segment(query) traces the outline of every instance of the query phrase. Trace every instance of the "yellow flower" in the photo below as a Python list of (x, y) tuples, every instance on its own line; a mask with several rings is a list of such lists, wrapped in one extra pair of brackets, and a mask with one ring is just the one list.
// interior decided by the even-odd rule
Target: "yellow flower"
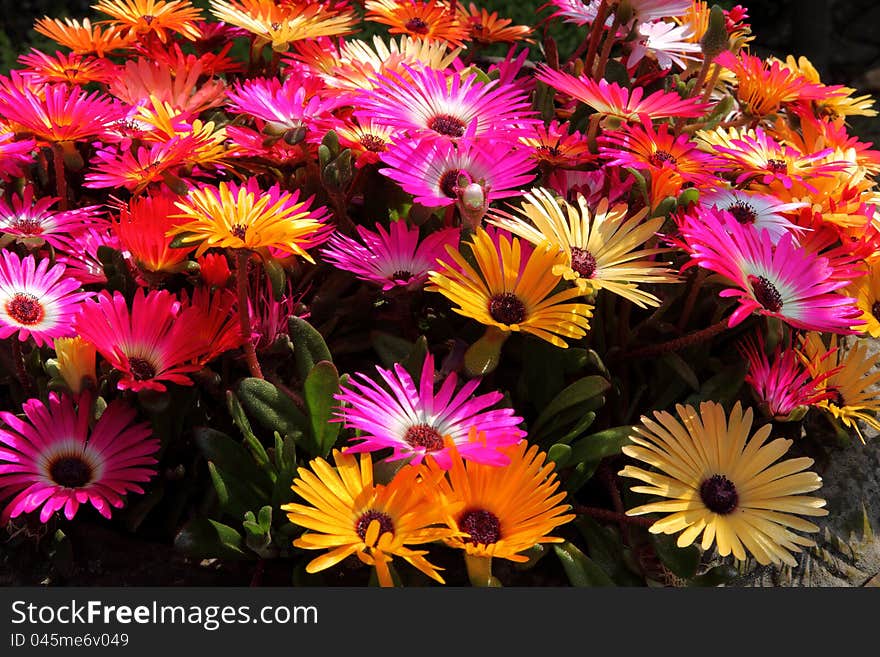
[(804, 471), (814, 463), (810, 458), (802, 457), (776, 462), (787, 452), (793, 441), (779, 438), (767, 442), (772, 430), (772, 424), (765, 424), (751, 435), (753, 412), (749, 407), (744, 413), (738, 401), (727, 419), (722, 404), (709, 401), (701, 403), (699, 413), (691, 406), (676, 405), (679, 420), (666, 411), (654, 411), (654, 419), (643, 416), (630, 440), (634, 443), (623, 448), (624, 454), (652, 466), (651, 470), (629, 464), (618, 474), (645, 482), (648, 486), (634, 486), (631, 491), (669, 499), (651, 502), (626, 511), (628, 515), (662, 513), (667, 514), (650, 527), (650, 533), (679, 534), (678, 547), (690, 546), (702, 533), (701, 548), (706, 551), (715, 543), (721, 557), (732, 553), (737, 560), (745, 560), (747, 551), (761, 564), (797, 564), (791, 552), (801, 552), (801, 547), (813, 546), (815, 542), (791, 531), (816, 532), (820, 528), (796, 515), (826, 516), (825, 500), (804, 494), (821, 488), (822, 480), (816, 473)]
[(866, 275), (855, 280), (846, 290), (846, 294), (857, 299), (857, 305), (864, 312), (860, 318), (866, 323), (851, 327), (855, 330), (869, 334), (872, 338), (880, 337), (880, 258), (869, 263), (870, 268)]
[(191, 41), (202, 37), (201, 32), (196, 24), (201, 18), (201, 10), (193, 6), (189, 0), (99, 0), (93, 8), (113, 17), (120, 26), (128, 29), (128, 35), (141, 35), (153, 32), (164, 43), (169, 39), (166, 30), (178, 33)]
[(453, 261), (451, 265), (439, 259), (440, 270), (430, 272), (428, 290), (439, 292), (459, 306), (454, 311), (505, 332), (520, 331), (531, 333), (557, 346), (565, 348), (569, 345), (562, 338), (582, 338), (589, 328), (592, 306), (582, 303), (564, 303), (581, 294), (576, 287), (554, 293), (554, 289), (561, 280), (559, 275), (553, 273), (554, 267), (564, 263), (565, 254), (549, 243), (540, 244), (529, 254), (523, 255), (521, 241), (515, 237), (511, 240), (498, 232), (493, 235), (479, 227), (469, 242), (477, 267), (473, 267), (452, 247), (446, 247)]
[(638, 288), (638, 283), (673, 283), (679, 280), (672, 270), (651, 257), (670, 250), (659, 248), (637, 249), (652, 238), (660, 228), (665, 218), (659, 217), (644, 221), (647, 207), (626, 220), (627, 205), (622, 203), (609, 208), (608, 199), (601, 200), (592, 215), (583, 196), (578, 194), (578, 209), (561, 199), (557, 200), (548, 189), (536, 188), (524, 195), (526, 199), (518, 210), (520, 217), (496, 210), (489, 218), (490, 223), (506, 229), (534, 244), (546, 241), (565, 254), (564, 262), (554, 265), (553, 273), (574, 282), (582, 294), (589, 294), (604, 289), (621, 296), (641, 307), (660, 305), (660, 300), (654, 295)]
[(440, 511), (432, 506), (422, 492), (423, 483), (416, 480), (419, 470), (414, 466), (403, 466), (388, 485), (374, 483), (370, 453), (360, 454), (360, 464), (354, 455), (333, 450), (334, 468), (322, 458), (311, 460), (308, 469), (300, 467), (291, 489), (309, 504), (292, 503), (281, 506), (291, 522), (310, 530), (292, 542), (294, 546), (309, 550), (328, 550), (307, 565), (307, 572), (314, 573), (328, 568), (355, 554), (362, 562), (375, 567), (380, 586), (393, 586), (393, 581), (388, 565), (394, 556), (400, 557), (436, 581), (445, 583), (436, 568), (424, 558), (428, 551), (409, 549), (408, 545), (429, 543), (449, 536), (453, 531), (441, 525)]
[(73, 395), (79, 394), (83, 390), (85, 381), (90, 381), (92, 385), (96, 385), (96, 350), (95, 345), (78, 336), (67, 338), (56, 338), (54, 342), (58, 370)]

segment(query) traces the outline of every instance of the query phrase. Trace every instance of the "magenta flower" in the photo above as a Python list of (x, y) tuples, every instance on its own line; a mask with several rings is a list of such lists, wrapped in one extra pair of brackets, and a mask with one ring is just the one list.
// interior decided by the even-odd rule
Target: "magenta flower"
[(3, 124), (0, 124), (0, 180), (7, 181), (11, 178), (23, 175), (24, 171), (34, 159), (32, 154), (36, 146), (36, 142), (32, 139), (15, 140), (15, 135), (11, 132), (4, 132)]
[(463, 176), (470, 182), (481, 183), (486, 193), (487, 201), (519, 195), (521, 188), (528, 185), (535, 177), (533, 172), (534, 164), (528, 149), (512, 149), (506, 144), (483, 141), (478, 143), (465, 141), (456, 144), (450, 141), (437, 141), (421, 142), (414, 140), (400, 143), (380, 155), (380, 160), (387, 166), (378, 170), (396, 182), (407, 192), (413, 195), (416, 202), (429, 207), (439, 207), (453, 204), (457, 197), (456, 187), (459, 176)]
[(727, 277), (733, 286), (721, 291), (720, 296), (738, 298), (739, 306), (729, 318), (729, 327), (737, 325), (753, 312), (779, 318), (794, 328), (852, 334), (861, 314), (854, 299), (835, 292), (849, 283), (835, 278), (827, 258), (818, 256), (799, 247), (792, 234), (785, 235), (775, 244), (769, 230), (759, 231), (735, 221), (723, 221), (724, 215), (713, 210), (698, 209), (694, 215), (687, 215), (679, 226), (684, 248), (690, 253), (693, 263)]
[(76, 409), (71, 397), (51, 392), (46, 406), (40, 399), (30, 399), (22, 405), (26, 421), (9, 412), (0, 412), (0, 417), (9, 428), (0, 429), (0, 499), (14, 496), (0, 515), (0, 523), (4, 524), (11, 518), (40, 509), (39, 520), (45, 524), (56, 511), (62, 510), (68, 520), (73, 519), (81, 504), (89, 503), (104, 517), (111, 518), (111, 507), (120, 508), (124, 505), (123, 496), (129, 492), (144, 493), (139, 485), (154, 476), (159, 441), (153, 437), (149, 422), (135, 423), (136, 411), (119, 400), (110, 403), (90, 431), (91, 403), (80, 403)]
[(44, 241), (57, 249), (63, 248), (64, 240), (85, 230), (88, 226), (99, 224), (100, 220), (97, 214), (100, 210), (99, 206), (90, 206), (62, 212), (57, 212), (50, 210), (58, 199), (50, 196), (44, 196), (35, 200), (33, 186), (27, 185), (21, 195), (13, 194), (9, 204), (0, 197), (0, 232), (13, 239), (29, 246), (41, 246)]
[(55, 260), (67, 267), (66, 275), (78, 280), (82, 285), (96, 284), (103, 284), (107, 282), (104, 266), (98, 256), (98, 250), (103, 246), (116, 250), (121, 250), (121, 245), (118, 237), (106, 228), (89, 227), (72, 237), (62, 237)]
[[(390, 390), (361, 373), (356, 373), (347, 383), (342, 385), (336, 399), (345, 403), (336, 410), (338, 421), (344, 422), (346, 427), (361, 432), (354, 440), (361, 441), (349, 448), (350, 453), (369, 452), (392, 448), (393, 452), (386, 460), (411, 459), (411, 463), (418, 463), (429, 453), (442, 468), (452, 465), (446, 440), (451, 438), (462, 458), (493, 465), (506, 465), (509, 459), (498, 449), (519, 442), (527, 434), (516, 426), (523, 420), (513, 414), (513, 409), (504, 407), (487, 410), (502, 399), (503, 395), (497, 391), (472, 397), (480, 382), (479, 378), (469, 379), (456, 394), (457, 375), (449, 374), (435, 394), (434, 389), (435, 374), (433, 356), (428, 353), (424, 363), (418, 389), (407, 371), (399, 364), (395, 364), (393, 372), (377, 366), (377, 370)], [(480, 433), (485, 432), (485, 438), (477, 441), (468, 440), (473, 427)]]
[(279, 135), (286, 131), (310, 127), (316, 119), (327, 118), (337, 102), (320, 98), (314, 93), (322, 86), (318, 78), (302, 78), (295, 76), (288, 76), (283, 83), (276, 79), (258, 78), (235, 84), (227, 93), (229, 100), (228, 111), (237, 114), (246, 114), (266, 122), (267, 133)]
[(700, 193), (700, 203), (707, 207), (714, 207), (718, 210), (728, 212), (737, 223), (750, 225), (757, 230), (768, 230), (775, 242), (787, 233), (793, 232), (799, 236), (805, 228), (791, 222), (785, 215), (808, 205), (806, 202), (798, 202), (786, 203), (771, 195), (745, 190), (730, 188), (724, 188)]
[(355, 116), (363, 122), (371, 120), (408, 132), (416, 139), (434, 138), (445, 139), (457, 139), (463, 137), (478, 139), (489, 137), (498, 141), (516, 141), (518, 137), (529, 134), (538, 121), (526, 95), (516, 87), (499, 85), (497, 81), (479, 82), (475, 73), (463, 80), (459, 72), (447, 72), (428, 68), (418, 69), (402, 64), (407, 73), (407, 78), (392, 70), (378, 77), (376, 87), (362, 92), (358, 98)]
[(354, 273), (358, 278), (380, 285), (386, 291), (396, 286), (405, 287), (419, 286), (426, 280), (428, 272), (436, 266), (437, 256), (446, 256), (445, 245), (457, 247), (460, 232), (458, 228), (448, 228), (431, 233), (419, 243), (419, 227), (408, 227), (405, 220), (392, 221), (387, 231), (381, 224), (376, 223), (377, 233), (362, 226), (356, 227), (363, 244), (340, 233), (335, 233), (321, 252), (324, 258), (339, 268)]
[(17, 333), (21, 342), (32, 336), (37, 346), (54, 345), (54, 338), (72, 336), (71, 319), (77, 311), (81, 301), (92, 293), (80, 291), (80, 281), (69, 276), (64, 264), (56, 264), (50, 268), (48, 259), (40, 259), (38, 263), (32, 254), (21, 260), (14, 252), (3, 250), (0, 256), (0, 340)]

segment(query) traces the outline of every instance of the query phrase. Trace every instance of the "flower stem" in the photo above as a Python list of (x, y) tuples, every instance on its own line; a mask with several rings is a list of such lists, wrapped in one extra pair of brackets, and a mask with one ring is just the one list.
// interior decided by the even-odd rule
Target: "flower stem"
[[(597, 65), (594, 74), (592, 74), (593, 79), (597, 81), (601, 79), (604, 75), (610, 55), (613, 44), (616, 40), (616, 34), (621, 25), (621, 21), (619, 17), (619, 13), (616, 12), (611, 26), (603, 44), (602, 51)], [(589, 70), (586, 74), (590, 75)]]
[(501, 586), (500, 581), (492, 575), (492, 556), (478, 556), (465, 553), (465, 562), (469, 580), (472, 586), (477, 587), (497, 587)]
[(256, 353), (255, 346), (251, 338), (251, 330), (248, 299), (248, 277), (247, 270), (250, 253), (243, 249), (237, 252), (237, 266), (236, 273), (239, 317), (243, 340), (243, 346), (246, 360), (251, 376), (264, 379)]
[(703, 342), (721, 333), (728, 328), (728, 318), (725, 318), (706, 328), (663, 343), (648, 345), (642, 348), (617, 355), (615, 360), (630, 360), (656, 356), (683, 349), (689, 346)]
[(608, 0), (602, 0), (598, 8), (596, 17), (590, 28), (589, 42), (586, 54), (584, 60), (584, 72), (589, 78), (591, 75), (592, 67), (598, 50), (599, 40), (601, 36), (609, 8), (608, 4)]
[(66, 176), (62, 146), (57, 143), (53, 145), (53, 161), (57, 194), (60, 198), (59, 203), (59, 209), (65, 212), (68, 208), (68, 201)]
[(21, 347), (21, 341), (14, 335), (11, 340), (12, 356), (15, 368), (23, 390), (25, 397), (30, 397), (31, 393), (31, 383), (30, 378), (27, 372), (23, 353)]
[(579, 505), (575, 505), (572, 510), (577, 514), (589, 516), (596, 519), (641, 526), (645, 527), (649, 527), (655, 523), (654, 519), (632, 516), (601, 508)]

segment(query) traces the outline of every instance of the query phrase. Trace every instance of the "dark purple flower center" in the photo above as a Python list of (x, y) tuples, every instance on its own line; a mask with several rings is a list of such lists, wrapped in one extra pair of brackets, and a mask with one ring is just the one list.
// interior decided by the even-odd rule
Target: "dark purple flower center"
[(131, 373), (135, 380), (142, 381), (152, 379), (156, 374), (156, 370), (153, 364), (149, 361), (143, 358), (137, 357), (129, 358), (129, 368)]
[(500, 523), (498, 517), (491, 512), (483, 509), (473, 509), (464, 512), (459, 518), (458, 523), (460, 530), (469, 534), (469, 537), (462, 539), (465, 542), (476, 544), (490, 545), (495, 543), (501, 538)]
[(526, 317), (526, 308), (522, 301), (514, 294), (509, 292), (494, 295), (490, 298), (488, 310), (491, 317), (497, 322), (508, 325), (521, 323)]
[(40, 219), (32, 216), (22, 216), (14, 219), (10, 222), (10, 226), (20, 233), (26, 235), (39, 235), (44, 231)]
[(38, 324), (43, 318), (45, 313), (42, 305), (37, 297), (29, 293), (17, 292), (11, 299), (6, 302), (5, 307), (6, 311), (10, 317), (20, 324), (28, 326)]
[(378, 536), (382, 536), (385, 533), (394, 531), (392, 519), (385, 513), (370, 509), (361, 515), (356, 522), (355, 526), (355, 530), (361, 540), (365, 540), (366, 534), (371, 522), (375, 520), (379, 522), (380, 527)]
[(398, 270), (393, 272), (391, 276), (392, 280), (409, 280), (413, 275), (411, 271), (405, 270)]
[(595, 273), (597, 265), (595, 257), (587, 250), (576, 247), (571, 247), (571, 268), (583, 278), (592, 278)]
[(701, 483), (699, 491), (701, 499), (706, 507), (710, 510), (721, 515), (726, 515), (732, 512), (736, 509), (738, 502), (738, 494), (735, 485), (729, 480), (725, 476), (716, 474)]
[(773, 313), (779, 312), (783, 306), (783, 299), (781, 294), (775, 286), (765, 276), (759, 276), (751, 281), (753, 292), (757, 301), (767, 310)]
[(787, 173), (787, 162), (782, 159), (768, 159), (767, 166), (771, 172), (776, 173)]
[(143, 19), (148, 26), (153, 22), (154, 18), (154, 16), (148, 14), (142, 16)]
[(757, 219), (757, 214), (754, 208), (749, 204), (741, 200), (736, 201), (725, 209), (736, 219), (739, 224), (753, 224)]
[(452, 169), (445, 172), (441, 177), (438, 185), (441, 191), (449, 198), (456, 198), (457, 196), (455, 189), (457, 186), (458, 179), (462, 172), (460, 169)]
[(538, 152), (542, 154), (548, 155), (551, 157), (558, 157), (561, 153), (560, 149), (556, 146), (541, 145), (537, 149)]
[(880, 301), (875, 301), (871, 308), (871, 313), (874, 318), (880, 321)]
[(830, 389), (831, 396), (829, 401), (838, 407), (841, 408), (845, 406), (845, 401), (839, 389)]
[(383, 152), (386, 148), (386, 141), (380, 137), (369, 134), (361, 136), (359, 142), (367, 151), (374, 152)]
[(438, 133), (452, 137), (461, 137), (464, 133), (467, 127), (465, 122), (458, 118), (449, 114), (439, 114), (429, 119), (427, 124), (428, 128)]
[(408, 428), (403, 438), (406, 443), (415, 448), (423, 448), (427, 451), (436, 451), (444, 448), (444, 443), (442, 435), (432, 426), (425, 424), (418, 424)]
[(245, 239), (247, 228), (247, 226), (243, 224), (235, 224), (231, 227), (230, 231), (232, 235), (241, 240)]
[(63, 457), (53, 461), (49, 468), (49, 474), (51, 479), (60, 486), (70, 488), (80, 488), (91, 482), (93, 473), (91, 466), (79, 457)]
[(429, 25), (422, 19), (418, 17), (410, 18), (405, 24), (405, 27), (408, 31), (423, 35), (428, 33), (429, 29)]
[(675, 157), (667, 151), (661, 150), (657, 150), (649, 156), (649, 161), (653, 166), (661, 167), (663, 163), (668, 162), (674, 165), (677, 161)]

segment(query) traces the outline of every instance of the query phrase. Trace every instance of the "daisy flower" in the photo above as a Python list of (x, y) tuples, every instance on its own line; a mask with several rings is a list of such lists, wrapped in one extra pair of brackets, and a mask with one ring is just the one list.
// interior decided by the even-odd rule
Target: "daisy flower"
[(580, 294), (591, 294), (603, 289), (623, 297), (641, 307), (660, 305), (660, 301), (655, 295), (638, 288), (639, 283), (673, 283), (679, 280), (673, 271), (653, 258), (656, 254), (667, 252), (665, 248), (638, 248), (656, 235), (664, 220), (663, 216), (645, 220), (647, 208), (627, 218), (628, 205), (619, 202), (612, 207), (604, 197), (592, 211), (584, 196), (577, 193), (577, 207), (557, 198), (546, 188), (534, 188), (526, 194), (520, 207), (514, 208), (520, 217), (497, 209), (491, 212), (488, 221), (521, 237), (536, 246), (546, 241), (565, 256), (552, 266), (552, 274), (574, 282)]
[(169, 32), (179, 34), (192, 41), (202, 37), (196, 23), (202, 19), (201, 10), (191, 4), (190, 0), (98, 0), (93, 8), (114, 18), (116, 23), (127, 31), (127, 35), (137, 35), (138, 39), (148, 34), (155, 34), (162, 43), (169, 41)]
[(80, 20), (66, 17), (62, 18), (51, 18), (47, 16), (36, 21), (34, 27), (36, 32), (51, 39), (60, 45), (69, 48), (74, 54), (83, 55), (93, 54), (99, 57), (103, 57), (107, 54), (116, 50), (128, 49), (136, 38), (123, 27), (115, 24), (107, 26), (100, 23), (93, 26), (88, 18)]
[(593, 23), (597, 20), (599, 0), (590, 0), (588, 3), (581, 0), (550, 0), (540, 7), (540, 9), (553, 8), (553, 13), (549, 16), (547, 20), (551, 20), (555, 18), (562, 18), (563, 22), (571, 23), (580, 26)]
[(131, 257), (139, 271), (150, 273), (177, 273), (185, 270), (189, 249), (183, 248), (171, 248), (172, 239), (166, 235), (178, 222), (173, 216), (177, 210), (175, 203), (177, 196), (170, 194), (152, 194), (132, 197), (129, 202), (118, 207), (119, 215), (112, 225), (113, 230), (119, 238), (120, 245)]
[(430, 0), (423, 2), (416, 0), (365, 0), (364, 7), (366, 11), (365, 20), (388, 25), (390, 34), (405, 34), (416, 39), (445, 41), (456, 46), (461, 46), (468, 37), (468, 28), (459, 19), (456, 13), (443, 0)]
[(637, 37), (633, 43), (626, 61), (627, 68), (631, 70), (646, 56), (656, 61), (658, 66), (663, 70), (670, 70), (674, 65), (682, 69), (686, 69), (690, 62), (698, 62), (702, 60), (701, 48), (700, 44), (689, 40), (693, 33), (690, 25), (680, 25), (662, 20), (639, 23), (637, 27)]
[(799, 354), (804, 364), (814, 378), (821, 380), (820, 389), (831, 393), (829, 397), (819, 402), (818, 407), (848, 428), (855, 430), (861, 442), (866, 442), (858, 423), (863, 422), (875, 431), (880, 431), (880, 420), (877, 415), (880, 410), (880, 399), (875, 389), (880, 382), (880, 370), (876, 369), (878, 362), (878, 354), (872, 350), (865, 339), (856, 339), (845, 346), (834, 333), (829, 338), (829, 347), (825, 346), (823, 336), (815, 331), (800, 336)]
[[(343, 422), (346, 428), (357, 430), (356, 444), (346, 450), (352, 453), (377, 451), (390, 448), (394, 451), (386, 460), (390, 461), (404, 459), (417, 464), (429, 453), (441, 466), (450, 467), (450, 444), (454, 445), (463, 458), (496, 466), (508, 463), (509, 458), (500, 452), (501, 448), (517, 443), (527, 434), (517, 426), (523, 421), (508, 407), (491, 408), (503, 399), (502, 393), (496, 391), (474, 396), (481, 381), (479, 377), (467, 380), (456, 393), (458, 379), (454, 372), (448, 375), (435, 394), (435, 373), (433, 356), (429, 353), (425, 358), (418, 387), (402, 365), (396, 363), (392, 371), (375, 366), (383, 382), (378, 382), (359, 372), (342, 385), (335, 398), (342, 403), (336, 411), (337, 420)], [(474, 429), (480, 433), (478, 441)]]
[(835, 292), (849, 283), (845, 280), (834, 280), (828, 259), (805, 251), (800, 248), (792, 234), (786, 234), (775, 244), (768, 230), (758, 231), (733, 221), (726, 221), (712, 212), (697, 210), (698, 217), (688, 216), (679, 226), (685, 247), (695, 264), (725, 276), (732, 285), (721, 292), (719, 296), (736, 298), (740, 304), (729, 319), (729, 327), (737, 325), (753, 312), (777, 318), (798, 329), (848, 333), (860, 314), (854, 299)]
[(384, 291), (397, 287), (411, 288), (422, 284), (427, 277), (428, 272), (435, 267), (438, 256), (444, 255), (446, 245), (457, 246), (460, 232), (458, 228), (443, 229), (431, 233), (420, 241), (420, 229), (416, 226), (409, 228), (405, 220), (392, 221), (387, 231), (380, 223), (376, 223), (377, 233), (362, 226), (356, 226), (361, 243), (340, 233), (333, 234), (321, 252), (323, 258), (339, 268), (353, 273), (360, 279), (380, 285)]
[(55, 363), (61, 376), (72, 394), (76, 397), (87, 388), (93, 389), (97, 386), (96, 363), (96, 351), (95, 346), (79, 336), (64, 338), (58, 338), (54, 341), (55, 357)]
[(521, 25), (511, 25), (512, 19), (499, 18), (497, 11), (490, 12), (485, 9), (479, 8), (473, 3), (469, 3), (466, 8), (463, 2), (457, 5), (458, 19), (469, 31), (470, 40), (482, 46), (487, 46), (497, 43), (514, 43), (522, 41), (533, 43), (528, 37), (533, 33), (532, 27)]
[(538, 65), (535, 76), (537, 80), (544, 82), (559, 91), (591, 107), (602, 117), (610, 117), (625, 121), (640, 121), (642, 114), (653, 120), (670, 117), (693, 118), (702, 116), (711, 106), (707, 103), (703, 103), (698, 97), (682, 99), (678, 93), (658, 90), (645, 97), (643, 88), (638, 86), (631, 90), (604, 79), (596, 81), (583, 74), (577, 77), (561, 71), (557, 71), (542, 63)]
[(738, 344), (738, 350), (748, 364), (748, 373), (744, 379), (751, 387), (755, 397), (765, 414), (777, 420), (783, 421), (799, 408), (813, 406), (830, 397), (831, 393), (827, 389), (821, 390), (820, 386), (834, 371), (823, 372), (816, 379), (804, 367), (796, 351), (790, 347), (783, 349), (781, 345), (777, 345), (772, 354), (772, 360), (767, 354), (762, 333), (758, 333), (756, 338), (747, 338)]
[(865, 275), (854, 280), (847, 289), (847, 293), (856, 299), (857, 305), (862, 313), (860, 317), (863, 323), (853, 328), (874, 338), (880, 337), (880, 259), (875, 258), (868, 263), (869, 269)]
[(69, 276), (66, 267), (62, 264), (50, 265), (49, 259), (43, 257), (37, 262), (32, 254), (22, 259), (12, 251), (3, 249), (0, 253), (0, 340), (17, 333), (19, 341), (25, 341), (31, 336), (38, 347), (47, 344), (52, 347), (54, 338), (72, 336), (71, 319), (83, 300), (92, 293), (80, 291), (80, 282)]
[(795, 212), (809, 204), (802, 202), (785, 203), (772, 195), (752, 191), (730, 188), (720, 188), (712, 190), (701, 190), (699, 203), (705, 207), (713, 207), (717, 210), (729, 213), (735, 221), (743, 225), (752, 225), (756, 231), (767, 230), (775, 243), (788, 232), (802, 233), (804, 229), (786, 218), (784, 214)]
[(521, 188), (526, 186), (534, 179), (532, 159), (526, 149), (511, 149), (508, 145), (484, 141), (478, 142), (467, 141), (456, 144), (449, 140), (434, 140), (428, 143), (411, 140), (398, 143), (388, 150), (380, 154), (380, 161), (386, 165), (378, 171), (396, 182), (408, 193), (413, 194), (415, 202), (430, 207), (439, 207), (454, 204), (458, 196), (458, 181), (462, 176), (470, 182), (478, 183), (483, 187), (488, 203), (496, 199), (519, 195)]
[(537, 120), (527, 97), (517, 87), (501, 85), (496, 81), (480, 82), (476, 73), (463, 79), (459, 73), (427, 69), (418, 69), (403, 65), (406, 77), (392, 71), (379, 76), (377, 86), (359, 94), (355, 116), (361, 119), (371, 119), (408, 132), (417, 138), (457, 139), (464, 136), (475, 139), (490, 137), (498, 141), (508, 140), (515, 141), (521, 134), (526, 134)]
[(103, 284), (107, 283), (104, 265), (98, 255), (99, 251), (102, 247), (119, 250), (120, 246), (117, 236), (109, 230), (109, 222), (90, 225), (77, 233), (59, 238), (60, 243), (56, 256), (56, 261), (66, 267), (66, 275), (79, 281), (82, 285)]
[(582, 293), (575, 287), (553, 293), (562, 277), (552, 273), (555, 267), (565, 265), (566, 254), (551, 243), (545, 243), (533, 249), (515, 237), (511, 240), (499, 231), (478, 227), (465, 248), (471, 248), (476, 266), (472, 266), (456, 249), (446, 247), (452, 264), (439, 259), (437, 269), (429, 274), (430, 285), (425, 289), (442, 294), (455, 304), (454, 311), (504, 333), (521, 331), (532, 334), (564, 349), (569, 345), (563, 338), (580, 339), (586, 335), (593, 306), (583, 303), (569, 303)]
[(108, 83), (112, 78), (112, 67), (106, 60), (94, 57), (75, 54), (65, 54), (59, 51), (53, 56), (32, 48), (31, 54), (20, 56), (18, 61), (28, 68), (20, 70), (40, 82), (49, 83), (61, 82), (73, 85), (84, 85), (93, 82)]
[(30, 399), (23, 404), (24, 419), (3, 410), (0, 416), (8, 428), (0, 429), (0, 498), (12, 497), (0, 515), (0, 522), (39, 510), (39, 521), (45, 524), (55, 512), (63, 510), (66, 520), (72, 520), (82, 504), (90, 504), (105, 518), (111, 518), (111, 508), (121, 508), (128, 492), (143, 494), (141, 486), (156, 474), (156, 456), (160, 446), (148, 422), (136, 422), (136, 411), (120, 400), (112, 401), (91, 428), (91, 403), (80, 403), (76, 408), (71, 397), (50, 392), (47, 404), (38, 399)]
[(560, 124), (557, 120), (552, 120), (549, 124), (539, 123), (533, 126), (533, 132), (520, 136), (519, 141), (522, 145), (532, 150), (532, 157), (541, 164), (550, 167), (575, 167), (591, 161), (595, 158), (584, 135), (577, 131), (570, 132), (570, 126), (568, 122)]
[(0, 233), (5, 234), (0, 240), (1, 244), (11, 239), (29, 246), (41, 246), (45, 242), (57, 249), (63, 249), (69, 236), (79, 233), (90, 225), (100, 223), (96, 215), (99, 206), (89, 206), (70, 211), (58, 212), (50, 210), (59, 199), (49, 196), (43, 196), (34, 200), (34, 188), (29, 183), (20, 194), (12, 194), (10, 204), (0, 197)]
[(359, 460), (354, 454), (333, 450), (334, 467), (322, 458), (311, 460), (308, 468), (300, 467), (291, 488), (306, 504), (291, 503), (280, 506), (290, 521), (309, 530), (293, 541), (295, 547), (308, 550), (327, 550), (324, 554), (310, 561), (306, 568), (309, 573), (319, 572), (335, 565), (352, 555), (374, 568), (381, 587), (394, 586), (388, 565), (395, 556), (402, 559), (436, 581), (444, 583), (436, 567), (425, 559), (426, 550), (415, 550), (408, 546), (434, 542), (452, 534), (448, 528), (439, 526), (441, 516), (422, 493), (422, 484), (416, 480), (419, 471), (411, 466), (402, 468), (388, 484), (374, 483), (370, 454), (362, 454)]
[(314, 85), (290, 75), (282, 82), (276, 79), (250, 79), (234, 85), (227, 93), (229, 101), (228, 110), (235, 114), (246, 114), (267, 122), (264, 131), (268, 134), (279, 135), (288, 131), (293, 131), (311, 127), (316, 120), (327, 117), (337, 102), (336, 100), (324, 100), (313, 94), (317, 89), (308, 89)]
[(0, 180), (7, 181), (14, 177), (22, 176), (34, 160), (33, 153), (36, 148), (36, 142), (32, 139), (24, 139), (16, 140), (13, 132), (7, 132), (4, 125), (0, 123)]
[(400, 133), (397, 129), (377, 122), (372, 119), (360, 120), (350, 116), (343, 119), (331, 116), (327, 119), (315, 122), (317, 126), (310, 138), (316, 141), (323, 138), (328, 131), (332, 130), (337, 134), (341, 148), (350, 148), (355, 158), (355, 167), (360, 168), (372, 164), (378, 163), (380, 154), (388, 150)]
[(521, 563), (528, 561), (528, 557), (522, 553), (538, 544), (562, 542), (562, 538), (550, 535), (556, 528), (573, 520), (575, 516), (569, 512), (571, 506), (563, 502), (567, 493), (558, 490), (560, 484), (552, 462), (547, 462), (546, 454), (524, 440), (503, 449), (509, 463), (501, 466), (463, 460), (457, 450), (452, 451), (451, 467), (442, 469), (432, 456), (427, 459), (424, 470), (437, 481), (436, 490), (432, 492), (448, 526), (456, 533), (442, 540), (447, 546), (464, 551), (467, 559), (486, 560), (487, 571), (493, 557)]
[(815, 542), (795, 532), (818, 532), (818, 526), (797, 516), (826, 516), (825, 500), (805, 494), (820, 489), (823, 479), (808, 470), (814, 459), (804, 457), (779, 460), (793, 444), (792, 440), (779, 438), (768, 441), (773, 424), (765, 424), (752, 433), (753, 411), (737, 402), (727, 418), (723, 405), (711, 401), (701, 402), (699, 412), (692, 406), (676, 405), (677, 418), (667, 411), (654, 411), (652, 419), (643, 415), (630, 438), (633, 444), (623, 447), (623, 454), (652, 468), (628, 465), (618, 474), (646, 483), (632, 488), (633, 492), (664, 498), (628, 510), (627, 515), (666, 514), (649, 528), (650, 533), (679, 534), (676, 545), (686, 548), (701, 536), (700, 548), (708, 551), (714, 544), (722, 558), (731, 554), (743, 562), (749, 552), (760, 564), (797, 565), (794, 555)]
[(180, 181), (175, 174), (190, 158), (199, 144), (198, 138), (192, 135), (176, 137), (163, 141), (121, 149), (113, 146), (98, 149), (90, 162), (90, 171), (86, 174), (83, 186), (91, 188), (114, 188), (123, 187), (133, 194), (140, 194), (152, 184)]
[[(813, 99), (817, 116), (835, 119), (856, 115), (872, 117), (879, 113), (873, 107), (875, 100), (869, 95), (852, 97), (858, 90), (841, 85), (836, 85), (829, 87), (823, 87), (826, 93), (822, 97)], [(803, 56), (796, 58), (789, 54), (784, 61), (780, 61), (781, 65), (802, 76), (810, 83), (821, 84), (820, 75), (808, 58)]]
[(266, 190), (261, 190), (255, 178), (251, 178), (241, 185), (221, 181), (217, 187), (207, 186), (191, 190), (183, 200), (174, 203), (181, 212), (173, 216), (181, 220), (168, 234), (179, 235), (183, 244), (198, 243), (196, 257), (200, 256), (209, 248), (255, 249), (273, 247), (314, 262), (305, 249), (317, 244), (328, 231), (328, 225), (323, 223), (329, 216), (324, 206), (311, 209), (312, 197), (300, 202), (298, 189), (293, 192), (282, 191), (277, 184)]

